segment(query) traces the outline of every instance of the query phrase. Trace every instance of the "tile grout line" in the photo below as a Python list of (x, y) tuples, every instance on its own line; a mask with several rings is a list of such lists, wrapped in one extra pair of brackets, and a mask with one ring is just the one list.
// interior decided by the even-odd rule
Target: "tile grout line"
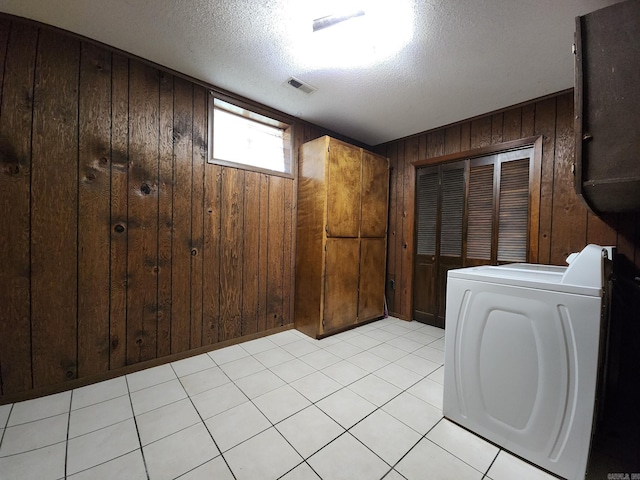
[(9, 413), (5, 422), (4, 421), (4, 425), (2, 428), (2, 434), (0, 434), (0, 450), (1, 452), (2, 445), (7, 427), (11, 414), (12, 414), (15, 403), (12, 403), (10, 407), (9, 408)]
[[(148, 469), (146, 458), (143, 449), (138, 426), (135, 412), (131, 396), (131, 391), (129, 387), (129, 379), (125, 375), (125, 381), (127, 386), (127, 390), (129, 395), (130, 404), (133, 417), (134, 424), (136, 429), (136, 433), (138, 438), (138, 443), (143, 461), (144, 466), (146, 475), (148, 480), (150, 480), (150, 475)], [(130, 419), (124, 420), (126, 421)]]
[(67, 425), (65, 445), (65, 449), (64, 472), (64, 478), (68, 477), (67, 476), (67, 471), (69, 444), (69, 436), (70, 426), (71, 410), (73, 399), (73, 389), (71, 392), (69, 402), (69, 408), (68, 412)]

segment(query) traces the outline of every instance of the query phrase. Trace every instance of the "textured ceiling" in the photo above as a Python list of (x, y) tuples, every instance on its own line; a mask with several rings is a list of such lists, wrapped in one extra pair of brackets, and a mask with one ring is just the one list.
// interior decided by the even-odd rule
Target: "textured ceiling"
[[(310, 20), (331, 13), (335, 3), (343, 6), (348, 0), (322, 0), (315, 7), (307, 0), (0, 0), (0, 11), (41, 21), (97, 40), (369, 144), (375, 145), (573, 87), (573, 58), (571, 52), (575, 16), (618, 2), (614, 0), (369, 0), (364, 2), (366, 15), (313, 34)], [(309, 96), (285, 84), (292, 75), (319, 89)], [(365, 20), (374, 26), (376, 45), (371, 47), (359, 29)], [(376, 18), (374, 6), (394, 5)], [(346, 36), (331, 45), (333, 31)], [(377, 61), (368, 58), (372, 47), (381, 56)], [(342, 58), (343, 53), (350, 53), (352, 58)]]

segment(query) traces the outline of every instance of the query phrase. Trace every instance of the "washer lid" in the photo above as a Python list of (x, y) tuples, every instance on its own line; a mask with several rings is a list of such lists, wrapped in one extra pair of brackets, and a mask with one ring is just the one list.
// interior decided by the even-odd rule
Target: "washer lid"
[(451, 270), (448, 273), (448, 278), (462, 278), (470, 280), (489, 282), (508, 285), (593, 296), (601, 296), (604, 279), (604, 257), (602, 253), (603, 249), (596, 245), (589, 245), (579, 253), (569, 257), (570, 265), (566, 267), (536, 264), (517, 263), (497, 266), (488, 265)]

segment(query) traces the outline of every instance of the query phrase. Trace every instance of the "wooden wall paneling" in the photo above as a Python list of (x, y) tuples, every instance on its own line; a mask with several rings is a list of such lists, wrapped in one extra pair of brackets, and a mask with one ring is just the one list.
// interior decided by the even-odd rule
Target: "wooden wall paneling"
[(110, 248), (110, 198), (111, 182), (110, 167), (111, 147), (110, 143), (111, 117), (111, 52), (91, 44), (82, 42), (80, 61), (79, 107), (78, 230), (78, 377), (84, 377), (109, 370), (109, 294), (110, 274), (109, 270)]
[(294, 203), (294, 181), (290, 179), (283, 179), (284, 189), (283, 201), (284, 205), (283, 212), (283, 227), (282, 264), (282, 311), (280, 319), (280, 325), (288, 324), (293, 322), (291, 306), (291, 299), (293, 298), (294, 284), (294, 280), (291, 274), (294, 270), (295, 266), (295, 248), (293, 248), (295, 217), (292, 217)]
[[(257, 319), (258, 331), (267, 330), (267, 271), (269, 212), (269, 184), (272, 177), (265, 174), (261, 174), (259, 195), (260, 201), (259, 228), (259, 254), (257, 259), (258, 263), (258, 312)], [(307, 129), (305, 127), (305, 135)]]
[(243, 235), (244, 244), (243, 257), (243, 271), (242, 324), (241, 329), (242, 335), (258, 332), (258, 301), (259, 283), (260, 221), (260, 187), (261, 173), (246, 171), (245, 176), (244, 192)]
[(572, 169), (575, 160), (575, 148), (573, 128), (573, 99), (570, 95), (557, 96), (556, 105), (555, 154), (553, 190), (554, 194), (552, 218), (551, 264), (564, 264), (567, 256), (572, 252), (579, 251), (585, 246), (587, 235), (587, 209), (574, 192), (574, 180)]
[(470, 148), (473, 149), (491, 145), (492, 136), (491, 131), (492, 121), (491, 116), (489, 116), (476, 119), (471, 121), (470, 129), (471, 131), (470, 142)]
[(126, 366), (126, 341), (128, 261), (128, 173), (129, 169), (128, 150), (129, 115), (128, 105), (129, 93), (129, 60), (123, 56), (112, 54), (111, 130), (111, 145), (110, 232), (110, 304), (109, 321), (110, 369)]
[(193, 146), (193, 84), (176, 77), (174, 81), (173, 151), (173, 207), (172, 270), (171, 353), (183, 352), (189, 349), (191, 337), (191, 251), (192, 218)]
[[(545, 264), (549, 264), (551, 257), (551, 237), (553, 196), (555, 141), (556, 98), (553, 97), (537, 103), (535, 113), (535, 135), (542, 135), (543, 138), (541, 184), (540, 222), (538, 262)], [(524, 128), (524, 109), (523, 111), (523, 130)]]
[(174, 76), (169, 74), (161, 73), (160, 78), (159, 111), (159, 151), (158, 180), (158, 251), (157, 288), (158, 301), (157, 318), (157, 357), (171, 354), (172, 262), (173, 218), (173, 131), (174, 107)]
[(491, 144), (503, 143), (504, 113), (499, 113), (492, 115), (491, 120)]
[(444, 154), (449, 154), (456, 153), (461, 151), (461, 125), (458, 124), (445, 129)]
[(397, 213), (398, 195), (397, 182), (398, 172), (397, 149), (396, 143), (391, 143), (387, 148), (386, 153), (380, 152), (380, 153), (387, 156), (390, 162), (390, 181), (389, 204), (389, 213), (388, 211), (389, 223), (387, 241), (387, 263), (386, 268), (387, 272), (386, 297), (389, 312), (396, 313), (396, 301), (395, 303), (397, 289), (396, 280), (396, 239), (398, 235)]
[(467, 121), (460, 124), (460, 151), (466, 151), (471, 149), (471, 122)]
[(268, 329), (282, 325), (283, 303), (283, 276), (284, 212), (284, 178), (272, 176), (269, 183), (269, 206), (267, 260), (267, 305), (266, 320)]
[(138, 62), (131, 62), (130, 71), (129, 162), (130, 160), (128, 210), (129, 232), (128, 256), (127, 339), (127, 365), (156, 358), (157, 340), (157, 323), (158, 213), (158, 186), (159, 114), (159, 72), (155, 69)]
[(618, 219), (618, 214), (610, 213), (605, 214), (599, 217), (588, 211), (587, 215), (586, 228), (587, 232), (586, 239), (587, 244), (591, 243), (603, 246), (611, 246), (616, 245), (617, 241)]
[(444, 155), (445, 149), (445, 130), (437, 130), (428, 134), (427, 135), (427, 158), (432, 158)]
[[(10, 22), (6, 19), (0, 19), (0, 91), (2, 91), (2, 86), (4, 78), (5, 64), (10, 27)], [(0, 395), (4, 395), (4, 391), (2, 377), (2, 354), (0, 353)], [(4, 163), (5, 161), (4, 153), (0, 152), (0, 165)], [(4, 331), (5, 326), (1, 319), (0, 322), (0, 331)], [(0, 150), (4, 141), (0, 136)], [(4, 204), (4, 199), (0, 198), (0, 207)], [(0, 103), (0, 118), (2, 109), (1, 102)], [(0, 351), (2, 350), (2, 343), (0, 343)], [(0, 280), (5, 280), (5, 279), (0, 276)], [(0, 311), (0, 315), (5, 312)], [(4, 300), (1, 296), (0, 301)], [(0, 258), (0, 260), (4, 260), (4, 258)], [(5, 230), (0, 230), (1, 232)]]
[(522, 138), (521, 134), (522, 122), (522, 108), (514, 108), (504, 112), (503, 121), (502, 141), (513, 141)]
[(205, 171), (204, 205), (205, 209), (204, 232), (204, 260), (203, 283), (203, 344), (208, 345), (216, 343), (219, 337), (220, 305), (220, 233), (221, 211), (221, 166), (206, 163)]
[(404, 318), (405, 313), (403, 310), (402, 294), (403, 286), (403, 271), (405, 267), (403, 264), (403, 253), (402, 249), (403, 243), (403, 238), (404, 220), (403, 214), (405, 207), (404, 175), (406, 166), (404, 160), (404, 152), (405, 142), (404, 140), (397, 143), (395, 152), (396, 156), (397, 174), (396, 179), (396, 187), (398, 191), (398, 196), (396, 206), (396, 234), (394, 238), (395, 246), (395, 276), (396, 280), (395, 301), (394, 301), (396, 312), (400, 318)]
[(523, 106), (521, 116), (521, 138), (527, 138), (535, 135), (535, 129), (536, 113), (537, 103), (532, 103)]
[(291, 286), (289, 302), (289, 323), (295, 323), (295, 285), (296, 265), (297, 237), (296, 228), (297, 224), (298, 210), (299, 167), (299, 152), (303, 142), (303, 138), (304, 130), (298, 122), (293, 128), (293, 140), (294, 144), (293, 151), (293, 166), (294, 178), (292, 184), (292, 208), (291, 212), (292, 230), (291, 258), (290, 271), (290, 284)]
[[(419, 160), (419, 144), (418, 137), (413, 137), (405, 141), (404, 158), (404, 209), (402, 213), (403, 222), (402, 237), (402, 279), (401, 283), (402, 299), (402, 311), (406, 319), (411, 320), (413, 315), (412, 297), (413, 285), (414, 233), (416, 170), (412, 163)], [(444, 142), (444, 131), (441, 136)]]
[(222, 168), (221, 189), (220, 270), (220, 315), (219, 342), (239, 337), (241, 333), (241, 325), (243, 286), (243, 271), (242, 267), (243, 259), (243, 215), (244, 183), (245, 171), (233, 168)]
[(427, 157), (427, 136), (426, 134), (422, 134), (417, 137), (418, 139), (418, 158), (421, 159), (426, 159)]
[(193, 95), (192, 152), (192, 207), (191, 214), (192, 218), (191, 225), (192, 229), (191, 236), (191, 338), (190, 345), (191, 349), (202, 346), (203, 324), (203, 289), (204, 239), (204, 170), (206, 161), (207, 143), (207, 99), (208, 93), (202, 86), (194, 86)]
[[(80, 42), (42, 28), (39, 34), (35, 76), (32, 149), (31, 208), (31, 307), (33, 384), (35, 388), (63, 382), (77, 377), (77, 343), (78, 179), (78, 93)], [(64, 199), (58, 203), (52, 199)]]
[(0, 368), (4, 394), (25, 391), (32, 387), (30, 283), (30, 204), (32, 117), (34, 78), (38, 33), (37, 28), (29, 27), (17, 28), (4, 19), (0, 25), (0, 50), (7, 53), (3, 60), (2, 92), (0, 108), (0, 207), (3, 213), (0, 217), (0, 286), (0, 332)]

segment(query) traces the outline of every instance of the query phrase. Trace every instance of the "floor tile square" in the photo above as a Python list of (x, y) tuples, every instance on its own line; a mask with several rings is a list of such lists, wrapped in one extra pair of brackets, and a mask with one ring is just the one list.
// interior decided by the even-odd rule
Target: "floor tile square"
[(317, 407), (312, 405), (279, 423), (276, 427), (280, 432), (293, 446), (303, 458), (307, 458), (314, 453), (344, 432), (344, 428), (337, 423)]
[(65, 477), (65, 453), (66, 449), (64, 441), (41, 449), (29, 451), (25, 453), (0, 458), (0, 470), (2, 478), (10, 479), (29, 480), (57, 480)]
[(220, 454), (204, 425), (200, 423), (143, 447), (144, 454), (150, 478), (154, 480), (171, 480), (203, 464)]
[(269, 369), (286, 382), (289, 383), (293, 382), (310, 374), (316, 372), (314, 368), (297, 358), (294, 359)]
[(119, 423), (69, 440), (67, 455), (67, 474), (70, 475), (98, 465), (140, 448), (136, 427), (133, 419), (129, 419)]
[(352, 428), (349, 432), (353, 435), (390, 465), (394, 465), (399, 460), (420, 440), (421, 435), (392, 416), (382, 410), (377, 410)]
[(192, 470), (180, 477), (180, 480), (235, 480), (225, 461), (222, 456), (217, 456), (212, 460)]
[(378, 328), (365, 333), (363, 334), (382, 342), (386, 342), (397, 337), (397, 334)]
[(302, 463), (296, 467), (281, 478), (280, 480), (320, 480), (320, 479), (307, 463)]
[(300, 337), (296, 334), (297, 330), (289, 330), (277, 333), (269, 336), (269, 338), (275, 345), (282, 346), (300, 340)]
[(71, 409), (74, 410), (122, 396), (129, 394), (126, 378), (125, 376), (115, 378), (79, 388), (73, 390), (71, 406)]
[(375, 410), (376, 406), (347, 388), (344, 388), (321, 400), (315, 405), (346, 429), (351, 427)]
[(555, 477), (546, 473), (508, 453), (501, 449), (496, 459), (487, 473), (487, 476), (493, 480), (509, 480), (517, 478), (519, 480), (555, 480)]
[(282, 348), (277, 347), (254, 355), (252, 356), (257, 360), (266, 367), (269, 368), (273, 367), (294, 359), (295, 357), (288, 352)]
[(310, 405), (310, 402), (292, 387), (288, 385), (283, 386), (258, 397), (253, 400), (254, 403), (271, 422), (275, 424)]
[(120, 422), (133, 417), (133, 413), (129, 396), (125, 395), (79, 409), (71, 411), (69, 421), (69, 438), (73, 438)]
[(209, 419), (205, 422), (214, 439), (220, 450), (224, 453), (229, 449), (272, 426), (268, 420), (258, 409), (252, 402), (247, 402), (230, 409)]
[(65, 442), (67, 435), (68, 413), (63, 414), (13, 426), (6, 428), (4, 434), (0, 448), (0, 457), (21, 453), (51, 445), (60, 442)]
[(70, 410), (71, 396), (71, 391), (65, 392), (16, 403), (14, 404), (9, 417), (7, 425), (9, 427), (66, 413)]
[(177, 379), (157, 385), (133, 392), (130, 396), (134, 412), (136, 416), (141, 414), (185, 398), (188, 396), (179, 380)]
[(394, 362), (400, 358), (405, 356), (409, 353), (401, 349), (393, 346), (388, 343), (383, 343), (372, 348), (367, 351), (374, 354), (390, 362)]
[(444, 366), (443, 366), (428, 375), (427, 379), (428, 378), (433, 381), (442, 385), (444, 384)]
[(332, 336), (325, 337), (321, 339), (316, 340), (316, 345), (323, 349), (325, 349), (338, 343), (342, 342), (342, 339), (338, 338), (334, 335), (330, 335)]
[(429, 346), (425, 346), (413, 352), (413, 354), (431, 361), (440, 365), (444, 364), (444, 351)]
[(370, 349), (371, 348), (382, 343), (382, 341), (369, 336), (364, 334), (359, 334), (346, 339), (345, 341), (354, 345), (364, 350)]
[(383, 480), (406, 480), (405, 477), (398, 473), (396, 470), (393, 469), (387, 473), (385, 477), (383, 477)]
[(326, 367), (341, 361), (341, 357), (339, 357), (325, 350), (318, 350), (299, 357), (299, 359), (303, 361), (318, 370), (320, 370)]
[(395, 363), (416, 373), (423, 376), (426, 376), (442, 366), (439, 364), (413, 354), (408, 354), (408, 355), (399, 359)]
[(308, 459), (308, 463), (319, 475), (324, 480), (340, 479), (359, 480), (381, 479), (391, 467), (347, 432), (326, 446)]
[(316, 402), (321, 399), (342, 388), (340, 384), (320, 372), (315, 372), (291, 383), (292, 386), (308, 399), (312, 402)]
[(68, 480), (87, 480), (110, 479), (147, 480), (147, 473), (142, 455), (142, 451), (138, 449), (107, 462), (72, 475), (68, 477)]
[(213, 368), (210, 368), (181, 377), (180, 381), (189, 396), (193, 396), (224, 384), (230, 382), (229, 377), (218, 367), (214, 366)]
[(379, 356), (373, 354), (368, 351), (364, 351), (351, 357), (346, 361), (348, 361), (362, 368), (370, 373), (375, 371), (381, 368), (390, 363), (389, 361), (384, 359)]
[(402, 392), (401, 389), (374, 375), (369, 375), (348, 386), (347, 388), (353, 391), (370, 402), (377, 406), (381, 406)]
[(396, 364), (397, 363), (390, 363), (390, 364), (374, 372), (374, 375), (383, 379), (401, 389), (406, 389), (413, 385), (422, 379), (420, 375)]
[(341, 341), (325, 348), (325, 351), (337, 356), (343, 359), (346, 359), (363, 351), (362, 348), (345, 341)]
[(401, 349), (409, 353), (414, 352), (424, 346), (424, 344), (414, 340), (410, 339), (412, 332), (406, 335), (408, 336), (397, 337), (387, 342), (388, 344)]
[(173, 362), (171, 364), (177, 376), (181, 377), (214, 367), (216, 366), (215, 362), (206, 353), (198, 355)]
[(235, 383), (244, 393), (248, 398), (254, 398), (276, 389), (286, 384), (282, 379), (269, 370), (266, 369), (236, 380)]
[(406, 392), (403, 392), (382, 407), (382, 409), (422, 435), (428, 432), (442, 417), (441, 411), (429, 404)]
[(269, 350), (277, 347), (278, 346), (267, 337), (260, 338), (244, 342), (239, 345), (250, 354), (254, 355), (255, 354)]
[(283, 475), (301, 462), (302, 458), (273, 427), (231, 449), (224, 455), (237, 480), (275, 479)]
[(169, 364), (165, 364), (156, 367), (150, 368), (133, 373), (126, 376), (128, 387), (130, 392), (133, 392), (176, 379), (177, 377), (174, 371)]
[(345, 386), (350, 384), (360, 379), (369, 374), (367, 371), (347, 361), (343, 360), (322, 370), (324, 374), (341, 384)]
[(250, 356), (219, 365), (220, 367), (229, 378), (233, 381), (265, 369), (266, 367), (264, 366), (254, 358)]
[(439, 338), (444, 337), (445, 333), (445, 332), (444, 328), (441, 328), (425, 324), (421, 326), (421, 328), (416, 330), (417, 332), (432, 336), (432, 337)]
[(429, 477), (441, 480), (457, 480), (461, 479), (470, 480), (482, 480), (483, 474), (428, 440), (423, 438), (394, 468), (409, 480), (421, 480), (425, 478), (425, 472), (429, 472)]
[(424, 333), (419, 330), (415, 330), (403, 336), (419, 343), (423, 346), (429, 345), (438, 339), (438, 337)]
[(234, 345), (226, 347), (212, 351), (207, 353), (217, 365), (222, 365), (249, 356), (249, 353), (245, 350), (239, 345)]
[(398, 336), (404, 335), (413, 330), (406, 327), (409, 323), (404, 321), (396, 321), (389, 324), (381, 326), (381, 329), (396, 334), (394, 335)]
[(434, 406), (440, 410), (442, 410), (443, 404), (443, 385), (427, 378), (425, 378), (407, 390), (410, 393)]
[(441, 338), (433, 342), (428, 345), (429, 347), (444, 351), (445, 349), (445, 341), (444, 337)]
[(313, 352), (319, 350), (320, 347), (316, 346), (309, 340), (303, 339), (281, 346), (284, 349), (288, 352), (295, 357), (299, 357)]
[(136, 417), (137, 426), (141, 443), (144, 446), (186, 428), (201, 422), (200, 416), (189, 399), (184, 399), (156, 409), (143, 414)]
[(203, 419), (205, 420), (225, 411), (248, 401), (246, 395), (233, 383), (229, 383), (207, 391), (192, 397), (191, 400)]
[(481, 472), (486, 472), (498, 453), (500, 449), (470, 432), (443, 418), (427, 435), (428, 439)]

